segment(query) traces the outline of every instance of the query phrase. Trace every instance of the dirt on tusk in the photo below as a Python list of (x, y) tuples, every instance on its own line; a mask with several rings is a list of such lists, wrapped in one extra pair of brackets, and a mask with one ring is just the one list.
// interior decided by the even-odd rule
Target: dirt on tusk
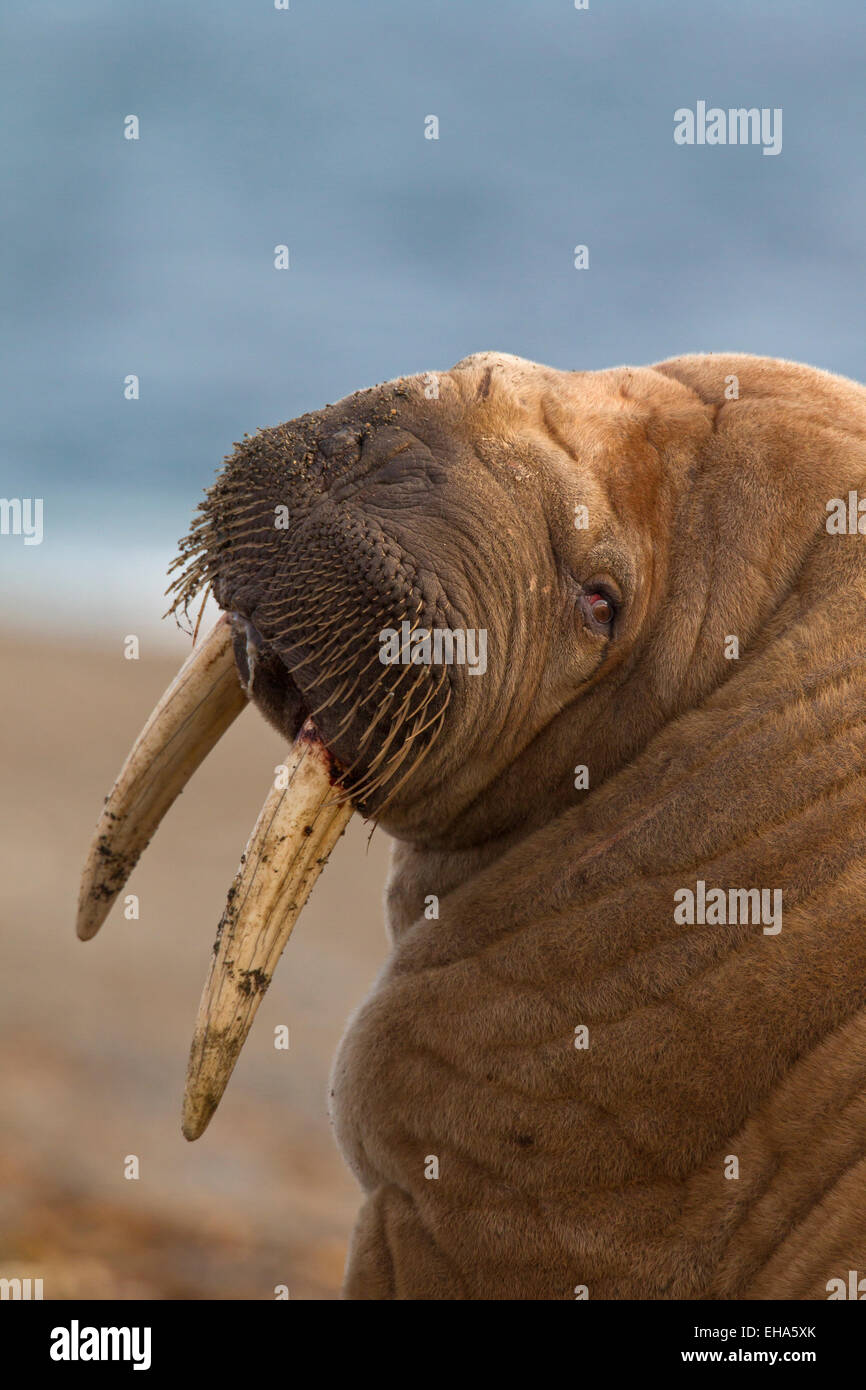
[(184, 1136), (191, 1141), (202, 1135), (222, 1096), (262, 998), (297, 919), (331, 851), (353, 815), (350, 801), (340, 798), (333, 761), (308, 720), (287, 756), (285, 773), (264, 804), (228, 896), (200, 1006), (189, 1060), (182, 1124)]
[(155, 708), (134, 745), (105, 804), (92, 841), (81, 882), (77, 922), (77, 935), (86, 941), (96, 934), (166, 812), (210, 751), (249, 702), (242, 689), (232, 651), (232, 635), (227, 615), (223, 615), (200, 645), (195, 648)]

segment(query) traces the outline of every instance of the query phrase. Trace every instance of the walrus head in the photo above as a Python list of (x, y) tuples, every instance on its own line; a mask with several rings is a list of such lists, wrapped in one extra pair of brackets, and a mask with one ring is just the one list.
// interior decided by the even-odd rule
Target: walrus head
[[(183, 550), (186, 568), (176, 584), (177, 603), (186, 603), (207, 583), (233, 623), (235, 655), (243, 683), (266, 718), (291, 741), (307, 715), (343, 770), (342, 782), (356, 807), (399, 837), (453, 845), (490, 832), (476, 827), (473, 808), (551, 720), (624, 662), (656, 601), (666, 562), (658, 544), (660, 513), (672, 500), (658, 456), (664, 442), (626, 372), (613, 395), (586, 374), (556, 372), (513, 358), (481, 353), (438, 378), (411, 377), (355, 394), (338, 404), (246, 439), (229, 460)], [(614, 440), (627, 466), (598, 466)], [(452, 634), (437, 662), (434, 635)]]
[[(688, 359), (654, 368), (565, 373), (503, 354), (481, 353), (444, 374), (401, 378), (243, 440), (210, 490), (176, 564), (172, 608), (185, 612), (200, 591), (210, 588), (225, 616), (192, 656), (148, 723), (106, 804), (82, 887), (78, 934), (93, 936), (172, 799), (249, 698), (292, 746), (285, 776), (267, 799), (230, 894), (193, 1044), (183, 1131), (196, 1138), (212, 1115), (295, 918), (353, 808), (403, 841), (430, 849), (492, 855), (586, 793), (574, 770), (587, 767), (593, 788), (639, 752), (654, 732), (729, 678), (724, 639), (733, 631), (746, 649), (778, 614), (812, 541), (830, 476), (819, 459), (787, 517), (784, 549), (774, 539), (772, 469), (785, 463), (785, 438), (763, 439), (765, 473), (754, 490), (755, 517), (745, 558), (725, 490), (752, 487), (740, 450), (707, 452), (726, 402), (724, 382), (746, 358)], [(761, 438), (760, 393), (749, 429)]]

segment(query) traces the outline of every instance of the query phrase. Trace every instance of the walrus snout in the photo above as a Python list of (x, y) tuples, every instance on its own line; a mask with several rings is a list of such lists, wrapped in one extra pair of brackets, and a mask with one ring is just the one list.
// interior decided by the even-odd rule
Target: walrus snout
[[(312, 717), (323, 741), (346, 770), (346, 787), (364, 814), (375, 814), (406, 785), (441, 731), (445, 709), (464, 673), (445, 663), (408, 658), (409, 644), (419, 632), (471, 628), (470, 644), (480, 623), (471, 618), (472, 593), (457, 592), (442, 579), (443, 559), (450, 569), (455, 563), (437, 537), (453, 525), (446, 493), (448, 440), (436, 458), (423, 437), (433, 422), (409, 410), (397, 417), (406, 393), (392, 387), (378, 389), (249, 437), (238, 447), (202, 507), (203, 517), (189, 543), (200, 550), (189, 569), (208, 582), (220, 607), (233, 614), (234, 650), (241, 683), (265, 717), (291, 741), (306, 718)], [(399, 634), (399, 650), (384, 649)]]

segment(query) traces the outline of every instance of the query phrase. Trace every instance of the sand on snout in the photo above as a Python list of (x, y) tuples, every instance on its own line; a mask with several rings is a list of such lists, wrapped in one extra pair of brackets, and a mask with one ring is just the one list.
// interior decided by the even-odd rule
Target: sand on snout
[[(0, 635), (0, 765), (2, 769), (0, 861), (0, 1277), (43, 1279), (43, 1298), (274, 1298), (279, 1285), (293, 1298), (333, 1298), (339, 1291), (346, 1246), (361, 1194), (332, 1142), (326, 1111), (328, 1069), (346, 1020), (365, 994), (387, 950), (381, 914), (389, 840), (355, 818), (337, 847), (290, 941), (217, 1114), (202, 1139), (189, 1145), (180, 1132), (181, 1101), (190, 1040), (217, 924), (241, 853), (286, 749), (253, 709), (244, 712), (172, 808), (97, 938), (82, 944), (73, 932), (79, 873), (104, 798), (136, 734), (182, 660), (143, 646), (138, 660), (124, 659), (122, 638), (101, 646)], [(274, 1047), (277, 1028), (289, 1028), (289, 1050)]]

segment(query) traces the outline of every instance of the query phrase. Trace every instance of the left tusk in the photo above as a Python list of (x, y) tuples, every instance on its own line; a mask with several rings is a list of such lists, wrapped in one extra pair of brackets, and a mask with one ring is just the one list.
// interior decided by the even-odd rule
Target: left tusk
[(224, 613), (201, 645), (195, 648), (159, 702), (130, 752), (106, 803), (94, 835), (81, 882), (77, 926), (78, 937), (85, 940), (94, 937), (166, 812), (209, 752), (248, 702), (239, 681), (232, 648), (232, 633), (228, 618)]
[(286, 789), (274, 788), (265, 802), (229, 893), (199, 1009), (189, 1062), (183, 1112), (183, 1133), (189, 1141), (202, 1135), (218, 1105), (251, 1026), (259, 1004), (298, 917), (328, 857), (352, 815), (352, 805), (340, 796), (335, 765), (308, 719), (289, 752)]

